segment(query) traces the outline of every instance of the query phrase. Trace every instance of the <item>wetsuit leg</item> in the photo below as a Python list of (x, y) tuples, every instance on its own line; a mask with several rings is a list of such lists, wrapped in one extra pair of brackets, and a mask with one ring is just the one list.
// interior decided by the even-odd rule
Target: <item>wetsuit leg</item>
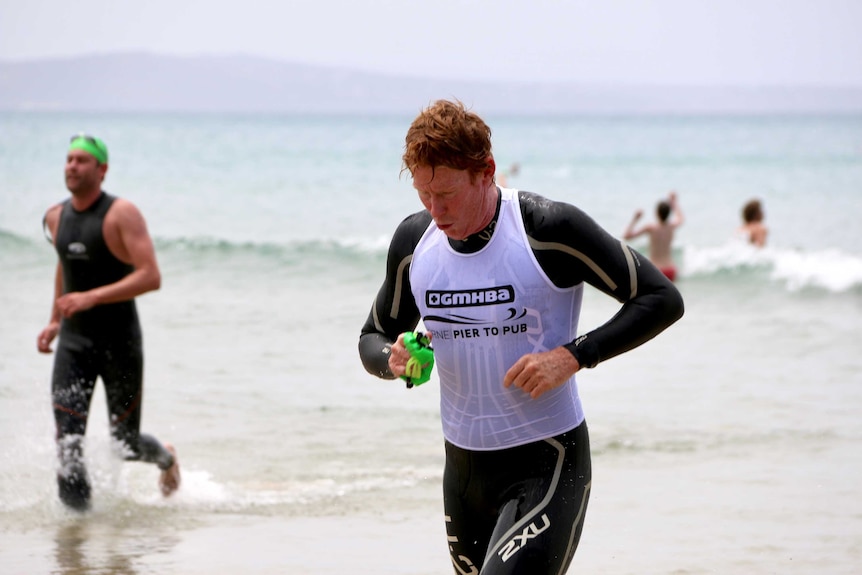
[(66, 505), (75, 509), (86, 509), (89, 504), (91, 489), (83, 458), (83, 442), (87, 426), (88, 414), (97, 376), (97, 367), (93, 359), (93, 346), (91, 340), (73, 333), (63, 333), (57, 345), (52, 378), (52, 398), (56, 432), (56, 442), (60, 466), (57, 475), (59, 497)]
[(174, 458), (157, 439), (150, 435), (140, 433), (143, 391), (143, 358), (142, 341), (138, 331), (126, 337), (103, 343), (103, 363), (100, 372), (105, 388), (112, 437), (123, 445), (123, 456), (125, 460), (155, 463), (161, 469), (167, 469), (173, 464)]
[(582, 423), (578, 428), (554, 438), (506, 450), (482, 452), (464, 450), (447, 444), (447, 466), (444, 475), (444, 499), (451, 556), (456, 573), (489, 575), (536, 574), (564, 574), (575, 553), (583, 525), (590, 491), (591, 469), (587, 424)]
[(461, 575), (478, 575), (496, 520), (492, 493), (475, 488), (476, 484), (473, 480), (473, 452), (459, 448), (446, 441), (445, 445), (446, 459), (443, 478), (444, 504), (448, 547), (455, 572)]

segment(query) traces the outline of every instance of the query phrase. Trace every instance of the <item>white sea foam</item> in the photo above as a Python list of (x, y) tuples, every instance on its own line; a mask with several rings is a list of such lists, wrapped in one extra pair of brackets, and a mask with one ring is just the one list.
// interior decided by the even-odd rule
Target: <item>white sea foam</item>
[(735, 240), (719, 246), (705, 247), (685, 246), (682, 251), (682, 277), (694, 278), (724, 275), (750, 275), (759, 274), (768, 279), (783, 284), (790, 292), (806, 288), (816, 288), (838, 293), (847, 291), (862, 286), (862, 257), (835, 249), (807, 251), (767, 247), (760, 249)]

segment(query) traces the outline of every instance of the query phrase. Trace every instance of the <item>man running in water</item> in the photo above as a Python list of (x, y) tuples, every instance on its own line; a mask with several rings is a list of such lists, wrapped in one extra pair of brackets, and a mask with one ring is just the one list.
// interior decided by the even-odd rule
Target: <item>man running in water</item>
[(134, 297), (159, 288), (161, 279), (153, 244), (142, 215), (132, 203), (105, 193), (101, 187), (108, 168), (108, 150), (100, 139), (84, 135), (72, 137), (66, 159), (65, 180), (72, 197), (48, 209), (43, 224), (59, 256), (55, 277), (55, 294), (49, 323), (37, 337), (38, 352), (51, 353), (51, 343), (59, 333), (52, 378), (52, 394), (60, 468), (57, 477), (60, 499), (69, 507), (80, 510), (88, 508), (91, 489), (83, 459), (83, 443), (91, 400), (97, 377), (103, 380), (110, 416), (110, 427), (113, 438), (121, 445), (124, 459), (155, 463), (161, 471), (159, 482), (162, 493), (167, 497), (180, 486), (180, 469), (174, 448), (140, 432), (143, 373), (142, 337)]
[[(458, 102), (438, 101), (420, 113), (408, 130), (403, 160), (425, 209), (407, 217), (395, 231), (388, 253), (386, 276), (360, 335), (359, 351), (365, 370), (386, 380), (404, 375), (409, 357), (402, 334), (415, 328), (421, 318), (432, 339), (441, 390), (441, 415), (445, 441), (444, 506), (450, 556), (457, 574), (564, 574), (572, 559), (581, 533), (591, 486), (591, 462), (588, 433), (574, 375), (582, 368), (589, 368), (648, 341), (683, 315), (683, 301), (673, 284), (647, 259), (606, 232), (578, 208), (530, 193), (496, 186), (489, 126)], [(602, 327), (576, 337), (584, 282), (621, 301), (621, 310)]]

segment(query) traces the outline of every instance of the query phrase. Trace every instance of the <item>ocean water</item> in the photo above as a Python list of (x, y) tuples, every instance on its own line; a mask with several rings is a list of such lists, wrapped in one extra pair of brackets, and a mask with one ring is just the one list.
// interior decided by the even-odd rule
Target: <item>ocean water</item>
[[(443, 459), (436, 380), (413, 390), (365, 374), (356, 351), (358, 333), (381, 281), (390, 234), (405, 215), (421, 208), (407, 176), (399, 177), (401, 148), (411, 117), (1, 113), (0, 126), (0, 467), (0, 572), (14, 574), (234, 574), (450, 573), (440, 489)], [(593, 490), (584, 533), (570, 573), (642, 574), (771, 573), (857, 573), (862, 562), (862, 417), (862, 117), (490, 117), (498, 166), (522, 165), (510, 185), (579, 205), (612, 233), (621, 234), (635, 208), (651, 217), (656, 201), (676, 189), (686, 220), (674, 243), (687, 315), (643, 347), (577, 375), (593, 441)], [(104, 189), (134, 201), (145, 215), (157, 248), (164, 286), (138, 300), (145, 335), (146, 375), (143, 429), (177, 445), (183, 472), (183, 488), (167, 501), (158, 494), (154, 467), (112, 459), (102, 390), (97, 391), (88, 431), (87, 458), (94, 484), (94, 508), (83, 516), (65, 510), (55, 497), (53, 427), (49, 395), (52, 358), (36, 353), (35, 338), (49, 317), (55, 256), (42, 234), (40, 220), (47, 206), (67, 197), (62, 175), (68, 136), (82, 130), (101, 136), (111, 149), (111, 163)], [(762, 198), (770, 231), (768, 247), (757, 251), (735, 238), (741, 205), (752, 196)], [(617, 302), (587, 288), (580, 331), (597, 327), (617, 311)]]

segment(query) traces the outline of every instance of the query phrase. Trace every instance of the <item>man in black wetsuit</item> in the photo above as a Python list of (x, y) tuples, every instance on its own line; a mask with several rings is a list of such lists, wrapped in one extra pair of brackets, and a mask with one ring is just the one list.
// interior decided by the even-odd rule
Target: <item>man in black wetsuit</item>
[[(677, 289), (649, 260), (606, 232), (578, 208), (531, 193), (496, 186), (489, 126), (458, 102), (438, 101), (420, 113), (408, 130), (403, 160), (425, 209), (407, 217), (395, 231), (388, 253), (385, 279), (360, 334), (359, 351), (365, 370), (386, 380), (405, 375), (408, 356), (402, 333), (415, 329), (421, 319), (431, 337), (441, 389), (441, 415), (445, 440), (444, 505), (451, 558), (456, 574), (564, 574), (572, 560), (582, 530), (591, 484), (591, 465), (588, 433), (574, 374), (644, 343), (683, 316), (683, 301)], [(618, 300), (623, 306), (607, 323), (579, 337), (576, 332), (584, 283)]]
[(72, 138), (66, 159), (65, 180), (72, 197), (47, 209), (43, 224), (59, 256), (55, 277), (55, 294), (49, 323), (39, 334), (37, 344), (38, 352), (51, 353), (51, 343), (59, 333), (52, 380), (52, 396), (60, 467), (57, 476), (60, 499), (73, 509), (87, 509), (90, 498), (90, 485), (83, 459), (83, 442), (91, 400), (97, 377), (103, 380), (110, 416), (110, 430), (125, 459), (155, 463), (161, 471), (159, 482), (162, 493), (167, 497), (179, 487), (180, 471), (174, 448), (140, 432), (143, 373), (142, 335), (134, 300), (136, 296), (159, 288), (161, 279), (153, 244), (142, 215), (132, 203), (105, 193), (100, 189), (108, 168), (108, 153), (103, 141), (91, 136), (81, 135)]

